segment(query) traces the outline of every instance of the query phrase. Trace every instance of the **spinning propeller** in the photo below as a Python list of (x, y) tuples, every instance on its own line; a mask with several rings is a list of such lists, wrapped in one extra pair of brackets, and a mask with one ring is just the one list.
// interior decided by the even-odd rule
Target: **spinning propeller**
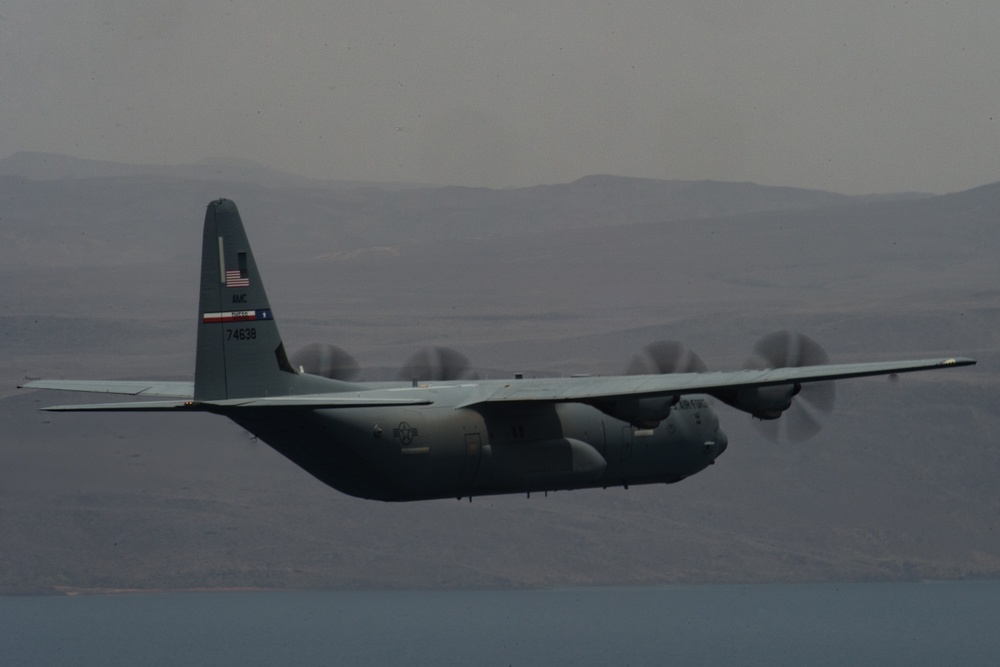
[(634, 356), (626, 371), (626, 375), (686, 373), (697, 373), (706, 371), (707, 367), (702, 359), (695, 353), (678, 341), (663, 340), (654, 342), (645, 346), (642, 351)]
[[(791, 407), (786, 410), (780, 419), (754, 421), (759, 430), (774, 441), (802, 442), (816, 434), (821, 428), (820, 419), (833, 411), (835, 400), (835, 384), (831, 381), (803, 384), (793, 400)], [(777, 331), (759, 340), (754, 347), (754, 355), (745, 363), (744, 368), (786, 368), (826, 364), (829, 360), (828, 355), (816, 341), (802, 334), (788, 331)]]
[(409, 358), (398, 374), (399, 380), (440, 381), (478, 379), (477, 373), (472, 369), (469, 359), (462, 354), (451, 348), (436, 346), (421, 349)]
[(360, 368), (352, 356), (341, 348), (331, 345), (316, 343), (312, 343), (297, 351), (291, 358), (290, 363), (296, 370), (301, 369), (303, 372), (343, 381), (351, 380), (359, 374)]
[[(835, 386), (833, 382), (816, 382), (785, 388), (785, 392), (791, 391), (793, 398), (790, 406), (782, 413), (774, 412), (776, 418), (769, 418), (766, 412), (776, 392), (764, 390), (753, 393), (734, 392), (728, 395), (722, 394), (717, 396), (733, 406), (756, 415), (755, 425), (764, 435), (777, 442), (801, 442), (815, 435), (821, 428), (821, 418), (832, 411), (835, 400)], [(826, 364), (830, 358), (816, 341), (802, 334), (788, 331), (777, 331), (756, 342), (753, 355), (743, 367), (748, 369), (797, 367)], [(699, 356), (680, 342), (665, 340), (651, 343), (633, 357), (626, 371), (627, 375), (685, 373), (698, 373), (707, 371), (707, 366)]]

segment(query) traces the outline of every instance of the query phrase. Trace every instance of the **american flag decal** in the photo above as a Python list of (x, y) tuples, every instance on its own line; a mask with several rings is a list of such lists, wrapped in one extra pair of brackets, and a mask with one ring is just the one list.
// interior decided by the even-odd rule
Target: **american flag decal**
[(241, 270), (225, 270), (225, 283), (226, 287), (231, 288), (249, 287), (249, 276), (241, 276)]

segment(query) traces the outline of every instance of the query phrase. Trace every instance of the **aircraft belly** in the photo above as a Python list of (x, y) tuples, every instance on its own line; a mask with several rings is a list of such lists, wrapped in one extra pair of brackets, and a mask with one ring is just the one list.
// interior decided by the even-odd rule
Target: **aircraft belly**
[(540, 410), (535, 406), (523, 413), (506, 408), (484, 414), (476, 410), (447, 407), (413, 408), (373, 408), (321, 411), (327, 436), (334, 441), (346, 443), (368, 467), (390, 483), (394, 493), (377, 496), (385, 500), (457, 498), (515, 492), (582, 488), (594, 485), (604, 472), (606, 461), (596, 448), (580, 439), (565, 437), (554, 407)]
[(473, 495), (536, 491), (561, 490), (587, 487), (600, 477), (607, 465), (604, 459), (590, 444), (571, 438), (554, 438), (554, 439), (499, 443), (487, 446), (484, 450), (480, 470), (475, 482)]
[(380, 498), (394, 493), (391, 482), (343, 442), (331, 437), (324, 419), (309, 410), (290, 410), (252, 411), (232, 411), (225, 414), (231, 419), (277, 451), (324, 483), (346, 494), (362, 498)]
[(371, 468), (391, 483), (393, 491), (381, 500), (403, 500), (460, 497), (467, 496), (475, 470), (470, 475), (468, 458), (478, 456), (480, 447), (474, 447), (476, 436), (482, 442), (485, 438), (485, 429), (480, 416), (473, 411), (431, 407), (414, 409), (396, 407), (324, 411), (325, 429), (331, 438), (345, 443)]

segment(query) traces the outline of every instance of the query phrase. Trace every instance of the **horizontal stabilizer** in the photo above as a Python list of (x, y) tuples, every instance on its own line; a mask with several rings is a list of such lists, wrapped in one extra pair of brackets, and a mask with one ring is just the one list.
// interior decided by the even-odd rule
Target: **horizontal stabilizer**
[(139, 396), (157, 396), (181, 398), (192, 398), (194, 386), (193, 382), (139, 381), (52, 380), (34, 380), (18, 386), (22, 388), (43, 389), (130, 395)]
[(377, 396), (367, 396), (363, 394), (347, 397), (334, 394), (327, 395), (303, 396), (254, 397), (203, 402), (204, 404), (216, 407), (277, 407), (281, 408), (298, 407), (303, 407), (315, 409), (355, 407), (381, 407), (430, 405), (434, 401), (427, 399), (418, 399), (396, 398)]
[(361, 395), (342, 398), (336, 395), (266, 397), (234, 399), (226, 399), (214, 401), (143, 401), (124, 403), (70, 405), (48, 406), (40, 409), (47, 411), (72, 412), (99, 411), (115, 412), (136, 411), (218, 411), (226, 409), (253, 408), (299, 408), (322, 409), (407, 406), (427, 405), (432, 404), (432, 400), (368, 396)]
[(195, 411), (204, 410), (204, 407), (189, 401), (149, 401), (143, 402), (96, 404), (50, 406), (41, 408), (41, 410), (48, 411), (71, 412), (102, 411), (112, 412), (137, 411)]

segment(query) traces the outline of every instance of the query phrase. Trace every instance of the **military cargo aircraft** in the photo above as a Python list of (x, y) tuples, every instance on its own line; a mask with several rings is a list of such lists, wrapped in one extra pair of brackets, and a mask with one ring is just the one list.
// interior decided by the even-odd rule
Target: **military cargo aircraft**
[[(238, 211), (233, 201), (221, 199), (208, 204), (204, 225), (194, 382), (41, 380), (27, 382), (23, 387), (130, 395), (161, 400), (47, 407), (53, 411), (131, 411), (208, 412), (229, 418), (329, 486), (353, 496), (390, 502), (549, 491), (678, 482), (708, 467), (727, 448), (727, 438), (711, 405), (714, 398), (762, 420), (776, 420), (795, 406), (828, 412), (832, 405), (832, 380), (974, 365), (973, 359), (957, 358), (829, 365), (820, 347), (804, 336), (781, 332), (764, 339), (757, 347), (761, 360), (757, 368), (709, 373), (697, 357), (668, 342), (649, 346), (624, 376), (478, 380), (449, 350), (431, 350), (414, 357), (400, 382), (351, 382), (353, 362), (337, 349), (309, 349), (300, 359), (288, 358)], [(805, 409), (797, 419), (806, 435), (815, 429), (815, 419)]]

